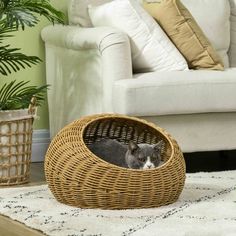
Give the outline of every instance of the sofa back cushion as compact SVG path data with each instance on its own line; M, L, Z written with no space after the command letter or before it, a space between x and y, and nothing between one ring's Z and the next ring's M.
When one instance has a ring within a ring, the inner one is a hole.
M230 16L231 24L231 40L229 52L230 66L232 67L236 67L236 0L230 0L231 10L231 18Z
M155 18L160 25L165 31L169 37L185 58L187 60L190 69L204 69L223 70L224 66L222 60L213 47L191 14L188 10L182 3L180 0L162 0L161 3L143 3L144 8ZM226 10L229 12L229 5ZM225 22L229 22L228 18Z
M88 14L88 5L98 6L108 2L112 1L114 0L69 0L68 7L68 13L69 23L73 25L79 25L83 27L92 27L92 24ZM136 0L137 2L141 3L144 1L140 0Z
M100 5L113 0L70 0L68 6L68 13L69 23L73 25L79 25L83 27L92 27L92 24L88 14L88 5L92 5L95 6Z
M217 52L221 57L224 63L225 67L229 67L229 60L227 52L228 52L230 44L230 9L229 0L181 0L182 2L188 9L191 13L202 30Z
M229 64L229 59L226 53L228 50L230 59L230 67L236 67L236 0L182 0L182 3L186 6L197 22L211 43L223 60L225 67ZM68 8L69 24L79 25L83 27L92 27L91 21L89 17L87 8L89 4L95 5L99 5L113 0L69 0ZM230 26L227 24L222 26L220 18L228 19L224 12L226 10L220 8L223 1L226 5L230 1L231 9ZM218 27L214 27L214 30L211 30L212 26L218 25ZM231 29L231 38L230 40L229 26ZM155 1L160 2L160 0L149 0L155 3ZM143 0L135 0L141 2ZM228 47L230 42L230 48Z

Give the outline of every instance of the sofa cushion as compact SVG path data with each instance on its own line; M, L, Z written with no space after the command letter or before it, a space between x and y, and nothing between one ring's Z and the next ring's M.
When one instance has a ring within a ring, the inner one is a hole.
M114 0L114 1L98 6L89 6L89 15L94 26L111 26L119 29L127 34L130 38L132 61L134 70L140 72L162 70L185 70L189 68L184 58L169 39L161 28L155 21L141 6L141 5L134 0Z
M230 43L230 6L228 0L182 0L183 4L187 7L211 43L223 60L225 67L229 67L229 60L227 52L228 52Z
M83 27L92 27L92 23L89 17L88 12L88 5L92 5L97 6L113 0L69 0L68 9L68 13L69 23L73 25L79 25ZM142 3L142 0L135 0L138 2Z
M222 59L226 68L229 67L229 60L227 52L228 52L230 43L230 6L229 1L236 1L234 0L180 0L184 5L190 12L208 39ZM147 2L160 2L160 0L144 0Z
M165 31L169 37L185 58L187 61L190 69L204 69L223 70L224 68L223 63L215 50L191 14L186 7L182 4L180 0L162 0L161 3L146 3L144 2L143 6L157 21L160 25Z
M88 8L87 10L88 5L92 4L93 5L100 5L110 1L112 0L70 0L68 6L68 13L69 23L73 25L79 25L83 27L92 27L92 24L88 14Z
M226 15L216 13L226 8L215 7L221 4L228 4L228 0L182 0L182 3L186 6L193 16L207 37L223 60L225 68L229 66L229 59L227 53L229 46L230 40L231 42L230 47L229 53L230 57L230 67L236 67L236 0L229 0L231 7L231 41L229 32L229 24L225 20L230 18ZM69 24L79 25L85 27L92 27L92 24L88 14L87 6L90 4L94 4L99 5L113 0L69 0L68 9ZM160 0L144 0L149 2L162 1ZM214 29L212 32L211 29L212 25L214 25ZM216 21L218 26L220 27L215 27ZM142 0L137 0L138 2L142 2ZM206 5L202 7L202 4L208 4ZM214 11L211 9L214 8ZM221 36L224 35L224 37Z
M184 71L155 72L138 74L132 79L128 79L116 81L113 88L113 103L115 112L129 115L140 116L150 116L170 114L186 114L193 113L216 112L227 112L236 111L236 68L230 68L223 71L197 70Z

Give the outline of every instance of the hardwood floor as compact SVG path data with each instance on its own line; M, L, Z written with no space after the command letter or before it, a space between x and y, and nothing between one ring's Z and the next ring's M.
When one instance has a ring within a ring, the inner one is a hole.
M20 223L2 215L0 215L0 236L40 236L45 235L39 231L26 227L24 224ZM26 184L11 186L12 188L15 187L19 187L37 185L45 184L46 183L44 175L43 164L44 163L32 163L31 166L30 178L30 182Z
M0 236L41 236L46 235L38 231L27 227L23 224L16 221L14 221L7 217L0 215Z
M25 185L34 185L39 184L46 183L44 172L44 163L32 163L31 166L31 170L30 183Z

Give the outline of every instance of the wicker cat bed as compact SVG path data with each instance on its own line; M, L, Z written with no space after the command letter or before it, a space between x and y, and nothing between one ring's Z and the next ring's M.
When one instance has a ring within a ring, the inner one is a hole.
M58 201L66 204L84 208L120 209L156 207L172 203L177 200L183 188L185 180L185 164L184 159L179 147L174 139L162 129L153 124L140 119L121 115L108 114L85 117L68 125L60 131L52 141L47 152L45 160L45 167L46 179L50 189ZM119 141L126 144L131 140L141 143L147 143L152 144L156 143L160 140L164 140L165 144L165 150L163 154L163 158L164 164L157 168L146 170L137 170L124 168L108 163L94 155L86 146L105 137L108 137Z

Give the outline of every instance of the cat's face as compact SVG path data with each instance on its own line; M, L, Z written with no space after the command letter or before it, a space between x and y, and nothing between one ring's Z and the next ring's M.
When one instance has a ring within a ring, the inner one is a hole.
M156 167L160 164L161 160L161 154L164 147L164 143L165 142L161 141L154 145L144 144L137 144L131 141L130 142L128 146L128 150L126 154L126 161L129 168L138 169L151 169Z

